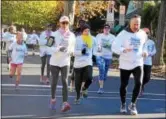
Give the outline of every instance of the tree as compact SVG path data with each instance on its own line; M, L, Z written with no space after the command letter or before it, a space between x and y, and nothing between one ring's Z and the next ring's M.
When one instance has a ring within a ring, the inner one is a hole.
M39 28L43 28L45 24L50 23L55 23L60 18L57 18L58 14L61 14L61 9L59 8L63 6L62 5L61 2L53 1L2 1L2 23L5 24L9 24L12 22L16 23L15 24L24 26L28 27Z
M145 1L144 4L142 14L142 26L147 27L149 28L153 37L156 37L156 33L155 35L157 27L158 19L159 14L160 6L161 3L152 1ZM147 17L148 15L148 19Z
M166 8L166 1L162 0L164 1L161 1L161 5L159 15L158 23L156 39L157 39L156 48L157 48L157 52L154 58L154 65L159 66L164 64L163 59L164 44L166 32L166 12L165 14Z

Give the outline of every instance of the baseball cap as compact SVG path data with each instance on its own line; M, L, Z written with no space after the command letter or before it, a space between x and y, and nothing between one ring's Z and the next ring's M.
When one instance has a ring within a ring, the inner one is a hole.
M69 22L69 17L66 16L62 16L59 21L62 22Z

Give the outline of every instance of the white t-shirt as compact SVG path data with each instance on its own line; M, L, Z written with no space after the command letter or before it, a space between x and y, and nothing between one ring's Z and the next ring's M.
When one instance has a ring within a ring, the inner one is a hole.
M113 43L112 47L112 51L115 53L120 55L119 62L119 67L120 69L131 70L138 66L143 66L143 55L142 57L143 52L148 53L147 51L147 47L145 46L144 45L147 39L147 35L146 34L143 30L139 30L138 32L134 33L124 30L120 32ZM122 51L127 48L131 48L132 50L132 51L125 53Z
M90 65L92 66L92 59L93 49L95 49L95 37L92 36L93 44L92 43L92 48L88 48L87 45L86 45L81 37L82 36L77 36L76 39L75 49L74 54L75 58L74 63L74 68L79 68L84 67ZM85 55L82 55L82 49L85 48L86 48L86 52L87 51Z
M37 34L31 34L30 37L30 43L36 45L38 43L36 42L40 40Z
M96 36L97 42L96 40L97 44L97 47L96 45L97 49L96 49L97 51L99 47L101 51L102 52L96 52L96 56L101 56L107 59L112 59L112 52L111 48L112 44L115 39L115 36L111 34L106 35L103 33L99 34Z
M55 42L53 46L51 47L52 51L52 54L50 60L50 65L61 67L68 66L70 65L70 54L74 52L75 40L76 40L75 37L74 33L70 32L68 36L64 37L63 37L59 31L58 29L57 32L56 30L53 36L55 37ZM62 52L59 50L62 46L66 48L66 52Z
M152 65L152 56L156 54L156 49L155 44L153 40L148 39L145 44L146 45L148 46L146 46L148 49L148 58L147 56L144 60L144 64L147 65Z
M14 42L16 42L16 35L14 34L9 33L11 32L5 32L4 35L3 39L4 39L5 42L6 40L6 49L8 49L10 45Z
M11 60L12 58L11 63L18 64L23 63L24 62L24 58L27 53L27 48L25 44L26 43L18 44L17 42L13 42L9 47L9 50L12 50L11 58Z

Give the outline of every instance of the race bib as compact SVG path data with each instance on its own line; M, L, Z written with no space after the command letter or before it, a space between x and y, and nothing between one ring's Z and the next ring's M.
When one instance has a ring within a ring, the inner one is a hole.
M130 45L133 49L134 52L138 52L139 48L141 44L140 39L135 37L131 37L130 41Z

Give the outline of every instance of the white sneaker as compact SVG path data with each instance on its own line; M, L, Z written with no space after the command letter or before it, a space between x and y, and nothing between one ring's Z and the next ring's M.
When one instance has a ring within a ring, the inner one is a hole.
M136 105L131 103L128 107L128 108L130 111L131 115L137 115L138 113L136 107Z
M126 104L122 104L120 108L120 113L127 113Z

